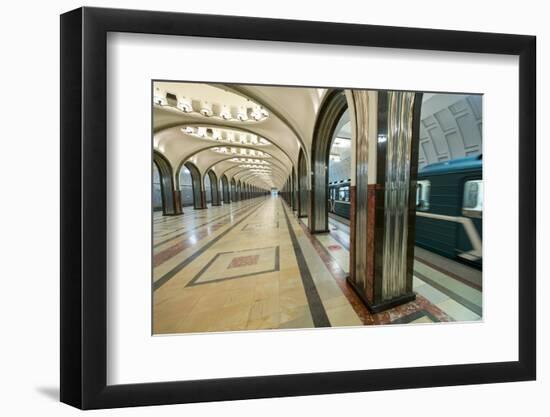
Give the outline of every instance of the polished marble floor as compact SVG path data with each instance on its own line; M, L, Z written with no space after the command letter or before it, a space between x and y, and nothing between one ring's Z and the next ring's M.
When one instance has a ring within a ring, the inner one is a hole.
M347 326L477 320L481 315L481 290L467 280L459 280L444 273L432 257L423 263L418 258L415 264L414 288L418 295L415 301L378 314L371 314L345 281L349 268L349 227L331 218L330 225L331 233L311 236L303 223L280 198L262 197L199 211L186 207L183 215L167 217L155 212L153 221L153 334L160 334Z

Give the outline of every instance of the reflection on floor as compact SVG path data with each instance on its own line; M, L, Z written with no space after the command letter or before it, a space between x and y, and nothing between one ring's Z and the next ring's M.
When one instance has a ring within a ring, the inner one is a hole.
M371 314L347 284L346 277L349 270L349 228L331 218L330 233L312 236L282 200L272 197L263 197L204 210L184 209L185 215L166 217L156 212L153 219L153 334L243 330L273 329L431 322L478 319L481 314L481 288L475 288L475 273L463 280L445 273L430 253L422 253L416 258L414 287L419 296L415 301L378 314Z

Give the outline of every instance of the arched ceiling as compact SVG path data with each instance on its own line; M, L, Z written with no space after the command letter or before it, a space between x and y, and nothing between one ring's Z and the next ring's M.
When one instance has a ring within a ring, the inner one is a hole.
M153 88L154 148L165 156L176 169L189 159L195 163L203 175L210 166L219 175L227 171L229 180L233 175L263 188L281 188L297 162L300 147L309 156L316 115L326 89L190 83L180 82L155 82ZM250 159L265 159L270 166L271 170L261 170L253 163L230 161L228 156ZM267 155L267 159L256 157L258 151ZM232 166L246 165L239 170Z
M153 90L154 149L166 157L175 169L174 176L183 163L190 160L195 163L203 176L210 167L220 176L225 173L230 180L233 176L264 188L281 188L297 163L300 148L304 150L307 161L311 152L311 145L316 116L328 89L251 85L189 83L185 82L154 82ZM420 135L419 166L450 159L481 153L481 96L471 95L425 93L423 98ZM332 149L334 160L346 161L349 157L349 147L342 146ZM341 141L351 137L350 122L342 120L339 136ZM262 169L252 162L257 159L265 160L271 169ZM333 169L337 177L347 176L344 172L338 173ZM243 161L230 161L234 158L243 158Z

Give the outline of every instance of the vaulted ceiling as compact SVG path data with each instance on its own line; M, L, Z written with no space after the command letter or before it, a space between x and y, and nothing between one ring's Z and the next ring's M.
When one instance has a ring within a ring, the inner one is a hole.
M297 165L300 148L304 151L307 161L311 153L311 144L316 117L327 90L318 88L302 88L280 86L221 84L158 81L153 84L153 109L154 149L166 157L174 168L174 175L177 182L180 168L187 161L193 162L204 177L209 169L213 170L219 178L224 174L230 179L242 180L265 189L281 187ZM481 95L442 94L426 93L423 98L420 135L419 163L420 167L431 163L480 153L482 144L481 136ZM335 132L342 144L331 149L331 177L349 178L351 126L346 112Z
M184 82L154 82L153 89L154 148L165 156L175 169L176 179L180 167L187 161L193 162L204 176L210 168L220 177L223 173L230 179L234 177L267 189L274 187L281 188L297 163L300 147L309 156L316 115L326 89L260 86L188 83Z

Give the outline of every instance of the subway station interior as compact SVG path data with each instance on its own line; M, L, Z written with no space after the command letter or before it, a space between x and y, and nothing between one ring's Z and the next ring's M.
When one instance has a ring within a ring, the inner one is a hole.
M152 310L153 334L160 334L476 321L482 319L482 217L483 213L482 148L482 95L424 92L154 81L152 88L153 112L152 217L153 227Z

